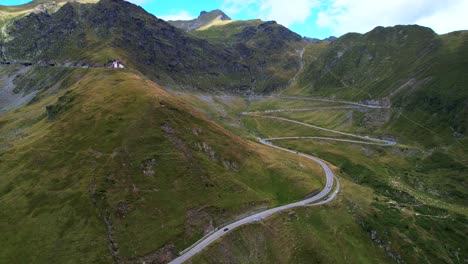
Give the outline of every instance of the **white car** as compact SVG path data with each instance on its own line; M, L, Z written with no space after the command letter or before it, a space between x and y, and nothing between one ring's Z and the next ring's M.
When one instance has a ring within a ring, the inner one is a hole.
M252 219L252 222L259 222L263 219L260 217L256 217Z

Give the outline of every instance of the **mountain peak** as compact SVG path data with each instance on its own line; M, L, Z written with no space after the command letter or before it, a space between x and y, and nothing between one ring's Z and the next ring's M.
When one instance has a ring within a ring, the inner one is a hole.
M211 25L216 24L216 22L223 21L231 21L231 18L228 16L222 11L218 9L207 12L208 11L201 11L199 16L196 19L184 21L167 21L174 26L182 29L186 31L193 31L199 29L203 27L208 27Z
M220 19L218 20L231 20L231 18L225 14L222 10L216 9L208 12L206 11L201 11L199 16L198 19L205 19L207 18L212 20L218 18Z
M84 3L96 3L100 0L33 0L24 4L7 6L0 3L0 17L5 16L20 18L27 14L34 13L53 13L57 11L64 5L71 2Z

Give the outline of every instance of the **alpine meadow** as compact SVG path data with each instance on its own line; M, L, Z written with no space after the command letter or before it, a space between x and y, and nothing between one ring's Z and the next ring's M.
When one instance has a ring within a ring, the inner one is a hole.
M258 19L235 20L221 10L203 11L195 19L164 21L139 6L123 0L34 0L26 4L0 7L0 263L343 263L467 263L468 257L468 30L438 34L430 28L417 25L378 26L366 33L350 33L321 40L301 36L277 22Z

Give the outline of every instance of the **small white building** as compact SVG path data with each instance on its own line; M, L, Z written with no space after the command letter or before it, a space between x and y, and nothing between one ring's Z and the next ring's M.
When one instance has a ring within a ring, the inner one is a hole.
M116 59L112 61L111 68L114 69L122 69L126 67L119 61L121 60Z

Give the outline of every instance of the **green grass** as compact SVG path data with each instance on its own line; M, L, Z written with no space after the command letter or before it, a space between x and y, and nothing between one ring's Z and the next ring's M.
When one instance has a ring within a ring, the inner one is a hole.
M325 107L342 105L342 104L309 100L293 99L274 97L265 97L255 98L251 103L248 110L251 111L261 111L275 109L289 109L300 108L315 107L319 107L323 106Z
M465 30L437 36L431 29L417 26L396 26L385 28L379 27L365 34L348 34L327 45L318 45L312 44L308 46L305 58L308 58L303 72L289 89L284 90L281 94L288 94L336 98L353 100L386 99L390 101L394 110L392 117L381 129L401 138L406 141L416 143L426 148L431 148L456 144L461 148L466 149L466 100L468 96L466 92L466 61L468 50L467 41L468 35Z
M227 262L231 259L235 259L240 262L259 263L388 263L392 261L385 255L384 250L372 244L368 234L364 232L354 218L350 203L368 209L371 203L372 191L368 188L363 187L344 181L342 192L337 200L325 206L298 208L269 217L261 223L244 226L232 232L220 240L209 246L209 248L193 258L193 263L212 263Z
M214 25L208 28L201 30L197 30L190 32L190 33L199 38L205 39L209 39L211 41L218 43L226 44L226 39L228 42L227 44L234 44L237 40L233 37L237 34L241 33L246 27L256 27L262 23L262 21L257 19L258 20L236 21L230 22L229 24L223 25Z
M201 237L206 230L206 223L211 221L216 226L250 210L260 207L276 206L299 200L308 194L323 187L324 181L320 168L310 161L243 140L214 123L183 100L171 95L152 83L126 71L90 70L74 70L66 76L58 93L4 115L0 119L0 136L21 128L24 135L10 141L11 146L0 152L0 173L3 177L0 186L0 207L3 220L0 229L4 238L0 252L1 262L77 262L110 262L103 211L108 210L113 224L113 237L118 244L120 259L127 260L145 255L167 245L175 245L176 250L182 250ZM57 105L57 98L66 94L75 99L61 102L53 122L47 122L45 105ZM144 175L145 163L155 160L154 175ZM26 237L34 237L30 242L24 243ZM68 245L78 245L79 251ZM191 216L187 212L199 212Z
M370 233L372 230L376 230L382 240L398 246L390 246L391 250L398 253L405 261L414 262L429 262L438 261L456 263L457 256L453 253L460 247L459 254L467 251L463 241L463 234L468 227L465 218L468 212L460 198L466 196L461 187L456 193L446 186L460 183L459 179L449 179L440 175L443 165L435 171L426 170L426 178L439 179L439 184L434 185L419 175L407 175L415 181L429 189L433 188L446 191L444 197L431 195L424 190L419 189L403 176L404 172L413 167L412 159L388 149L384 150L380 147L362 147L350 145L327 144L308 141L278 141L278 145L286 147L315 155L328 161L340 168L341 173L354 182L371 187L379 195L370 207L372 212L370 213L358 208L356 212L356 221L363 223L364 230ZM450 173L455 173L465 167L457 163L447 162L447 158L442 162L451 168ZM453 250L448 252L443 249L442 245ZM423 163L418 161L416 168L420 167ZM409 237L409 240L401 240L402 237ZM422 162L430 162L428 159ZM452 224L457 227L453 228Z
M35 69L18 81L17 92L41 90L34 101L0 117L0 214L1 222L0 263L106 263L111 262L104 219L107 211L113 223L112 235L119 247L119 256L123 261L136 260L169 245L179 252L199 239L208 230L250 210L294 202L323 187L324 179L320 168L310 161L247 140L255 137L314 136L335 136L325 132L277 120L244 117L239 121L237 115L240 111L330 105L322 102L276 99L256 100L248 107L242 96L230 98L203 94L174 96L131 71ZM408 263L456 263L466 258L467 211L466 206L466 84L466 31L439 36L424 28L401 26L387 29L379 28L365 35L349 34L331 43L307 45L304 60L306 67L291 88L280 93L356 100L389 97L393 111L380 122L380 109L365 112L326 110L280 114L286 117L334 129L368 134L372 136L391 135L401 143L396 147L379 147L305 140L277 141L278 145L315 155L333 164L344 181L343 192L333 204L316 208L300 208L291 220L287 214L274 215L260 224L243 227L215 244L193 261L202 262L231 261L265 263L298 262L328 262L380 263L389 261L389 254ZM99 65L117 56L131 67L174 88L201 88L211 91L230 90L249 91L254 76L253 92L270 92L286 87L299 68L297 50L305 46L294 41L298 37L276 24L256 25L254 37L239 36L234 24L210 28L202 33L210 42L173 32L177 42L159 32L172 30L138 9L104 0L99 10L75 5L71 8L90 16L78 19L83 24L64 37L61 25L80 12L54 14L46 21L55 25L51 35L32 20L23 20L21 35L9 48L12 52L28 58L37 51L35 39L44 40L45 31L52 44L43 46L42 55L62 60L85 61ZM91 29L86 26L98 17L113 25L102 24ZM224 54L224 49L240 42L248 48L228 49L236 55ZM231 38L219 45L220 36L231 33ZM55 116L49 122L46 112L47 105ZM393 93L414 77L415 83ZM122 20L116 24L108 18L120 15ZM221 63L230 68L226 72L218 68ZM239 63L248 65L252 75ZM150 39L146 32L154 33Z
M375 137L383 136L387 136L389 133L382 129L382 125L388 121L393 111L392 109L372 109L368 108L354 109L326 109L328 107L333 107L350 106L343 103L327 102L297 99L293 99L274 97L276 98L267 98L253 101L248 110L249 111L260 111L282 109L293 109L318 108L323 107L324 109L316 109L304 111L290 112L260 113L263 115L272 115L307 123L314 125L339 131L354 133L360 135L367 135Z
M204 93L190 92L191 93L183 92L176 92L178 96L206 115L211 119L230 131L244 138L254 139L249 132L245 130L242 123L240 121L238 114L244 111L247 106L246 98L244 96L234 95L212 95Z
M427 192L440 199L443 192L449 203L463 204L465 184L464 175L466 175L466 155L462 152L463 146L456 142L450 148L438 149L440 158L435 159L427 154L427 148L405 136L406 131L414 130L417 126L430 134L435 132L420 126L417 122L408 123L401 130L394 134L385 127L394 120L393 116L398 114L398 110L392 109L336 110L330 109L299 112L292 112L274 113L275 116L281 116L286 118L341 131L347 131L362 135L368 135L374 137L389 137L396 138L401 151L397 156L401 160L400 164L406 164L392 172L399 176L398 182L411 186L423 193ZM250 117L245 121L252 131L257 131L260 135L273 136L305 136L313 134L313 129L302 128L285 122ZM264 110L273 109L291 109L308 107L304 100L282 100L278 98L270 99L255 102L251 108ZM340 155L345 156L347 149L343 148ZM435 165L429 169L423 169L430 163ZM441 134L432 134L441 138ZM266 112L262 115L273 115ZM416 164L416 168L409 165ZM282 140L280 143L289 143ZM425 135L424 131L419 134ZM337 136L332 134L328 136Z
M342 136L328 132L296 124L281 120L270 119L261 117L246 116L242 118L242 119L247 128L255 135L259 137L266 138L284 137L307 136L337 137L345 139L356 139L348 136Z
M463 234L468 227L465 218L468 212L465 205L466 195L465 181L466 167L463 163L464 154L454 155L461 149L456 146L427 154L427 150L418 143L405 138L410 147L401 144L395 147L380 147L346 143L311 140L284 140L274 142L280 146L311 154L328 161L339 169L339 173L346 179L358 184L375 190L375 195L363 195L368 202L365 206L356 206L354 200L360 195L359 187L347 192L348 208L352 208L352 218L369 237L375 231L376 235L373 245L385 248L387 254L411 263L426 263L435 262L457 263L457 259L464 255L466 248L463 242ZM358 116L355 111L350 119L342 112L350 110L320 110L320 111L285 113L274 113L288 118L335 129L348 129L377 135L383 132L387 135L392 135L383 127L378 125L374 131L362 125L366 118L380 114L378 110L373 110ZM312 132L302 127L297 127L290 123L258 118L246 117L245 122L249 129L264 137L287 136L308 136ZM304 107L303 103L282 102L278 99L268 99L263 102L256 102L253 108L265 110L279 108L297 108ZM199 258L201 263L208 262L217 254L210 250ZM341 233L340 239L348 239L350 235L357 235L355 231L351 233ZM229 241L243 241L247 239L243 236L241 240L233 238ZM267 255L276 256L266 247ZM271 259L260 259L259 262L271 262ZM271 243L282 243L280 238ZM297 247L296 251L300 251L306 247ZM320 260L320 254L313 255ZM329 259L321 261L330 263ZM296 262L289 259L285 262Z
M468 213L463 203L464 192L463 189L464 181L456 177L449 178L441 176L442 167L434 170L426 170L424 176L421 172L424 168L424 164L429 162L430 158L426 158L418 151L395 148L381 147L361 146L357 144L336 143L322 142L310 140L283 140L276 142L276 144L293 149L297 149L306 153L311 153L329 161L340 168L348 174L354 182L370 186L377 189L380 188L384 189L390 186L410 193L424 203L430 205L443 208L458 213L466 215ZM445 169L445 173L452 175L464 175L463 171L466 167L452 160L451 162L458 165L456 169ZM431 190L438 190L446 195L442 196L439 194L435 196Z

